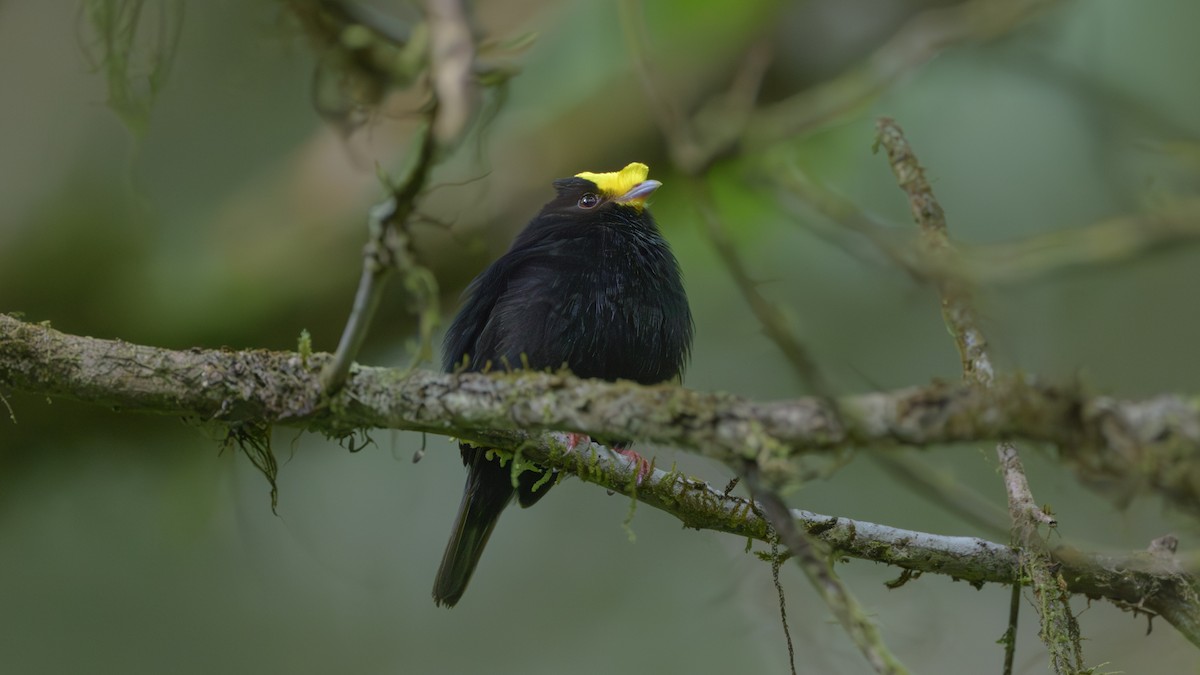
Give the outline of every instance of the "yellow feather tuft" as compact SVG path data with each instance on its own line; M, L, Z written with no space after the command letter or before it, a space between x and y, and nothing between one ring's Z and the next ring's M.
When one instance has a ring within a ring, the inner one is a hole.
M627 165L619 172L598 173L586 172L578 173L576 177L591 181L596 184L603 196L609 199L620 197L637 185L645 181L648 175L649 169L646 164L634 162Z

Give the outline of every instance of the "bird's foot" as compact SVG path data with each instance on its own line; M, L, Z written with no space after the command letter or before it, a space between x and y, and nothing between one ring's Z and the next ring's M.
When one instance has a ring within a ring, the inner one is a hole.
M636 482L639 487L650 474L652 470L652 462L633 450L624 448L617 448L615 451L631 460L635 464L637 471L637 476Z
M565 455L571 455L577 447L581 445L589 445L591 442L590 435L572 432L568 432L561 435L561 439L566 447Z

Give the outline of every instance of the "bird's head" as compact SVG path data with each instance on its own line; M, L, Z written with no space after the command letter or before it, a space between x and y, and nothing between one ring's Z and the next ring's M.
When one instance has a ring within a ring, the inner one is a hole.
M600 173L582 172L573 177L554 181L558 195L553 203L558 209L575 210L581 213L617 208L626 208L641 213L645 207L647 198L661 185L660 181L647 179L649 169L647 165L634 162L617 172Z

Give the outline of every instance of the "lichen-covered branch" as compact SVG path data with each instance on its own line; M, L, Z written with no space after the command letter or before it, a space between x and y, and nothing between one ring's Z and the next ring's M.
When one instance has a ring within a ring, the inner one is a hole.
M1054 526L1054 521L1035 503L1017 448L1010 441L1002 441L996 448L1007 491L1013 543L1019 547L1022 568L1027 574L1036 599L1035 606L1041 620L1040 635L1049 652L1055 673L1071 674L1085 671L1079 627L1069 603L1070 596L1060 584L1044 539L1038 530L1038 525ZM913 217L920 230L921 242L930 259L952 259L957 256L949 237L944 211L937 200L918 160L899 126L888 117L877 122L877 144L886 151L889 163L900 187L907 195ZM944 322L955 340L961 359L964 380L985 389L992 387L996 379L985 337L975 312L970 285L960 278L944 277L937 280ZM1006 644L1005 662L1011 662L1015 639L1016 614L1010 616L1010 639Z
M884 448L900 443L922 445L1006 436L1053 442L1093 438L1095 452L1105 452L1105 432L1119 429L1118 438L1156 440L1194 455L1200 451L1200 405L1189 399L1166 397L1140 402L1082 398L1080 394L1022 381L999 381L991 391L945 384L838 399L843 427L829 427L830 414L816 398L763 404L724 394L705 394L670 385L652 387L578 379L565 374L481 375L355 367L343 391L325 399L318 376L329 355L265 351L171 350L67 334L0 313L0 393L25 392L111 406L119 410L175 415L231 423L285 424L340 436L362 428L394 428L438 433L518 452L526 460L568 472L673 514L687 527L713 530L769 542L771 532L758 507L680 473L657 470L637 486L627 459L594 445L567 455L549 430L566 430L658 441L696 450L731 463L754 451L753 434L765 432L786 442L786 447L765 449L775 467L800 452L821 452L847 443ZM971 537L944 536L792 510L799 526L840 555L886 563L917 572L943 574L973 583L1011 583L1019 573L1018 558L1007 546ZM1061 548L1051 550L1069 590L1162 615L1200 646L1200 606L1195 579L1172 555L1162 551L1107 557ZM1057 411L1046 415L1030 414L1039 409Z
M355 366L345 390L329 399L322 396L318 375L329 355L266 351L172 350L72 335L0 313L0 388L113 406L119 409L233 422L257 420L340 435L362 427L427 431L469 438L491 431L577 431L597 437L624 437L663 443L697 452L733 466L749 457L761 457L770 469L786 475L791 457L853 445L884 449L1009 438L1054 444L1083 479L1146 485L1179 507L1200 514L1200 491L1186 469L1200 459L1200 396L1165 395L1139 401L1089 395L1077 388L1052 386L1027 378L999 378L989 391L966 384L944 383L837 398L838 417L818 397L760 403L729 394L700 392L668 384L647 387L626 382L610 383L551 373L511 375L450 374ZM766 436L778 442L767 447L756 441Z
M561 440L553 436L521 435L519 439L495 437L491 440L516 444L525 460L572 473L585 481L624 494L679 518L685 527L725 532L770 544L774 535L762 507L675 471L656 470L637 485L632 462L596 443L567 455ZM977 586L987 583L1011 584L1021 579L1021 555L1010 546L974 537L950 536L901 529L879 524L793 509L789 510L798 527L840 556L886 563L914 573L942 574ZM1057 568L1065 592L1110 600L1124 609L1160 615L1200 647L1200 580L1175 554L1176 539L1167 536L1154 541L1146 551L1116 554L1088 553L1065 545L1046 550Z
M725 492L676 471L656 470L636 485L634 464L624 457L594 443L567 455L560 439L552 436L521 436L521 457L542 466L568 471L585 481L624 494L676 516L686 527L724 532L770 544L774 535L762 508L742 497ZM907 530L869 522L793 509L789 510L798 527L840 556L891 564L914 573L942 574L978 586L987 583L1011 584L1021 578L1021 555L1010 546L974 537L950 536ZM1200 647L1200 581L1175 555L1176 540L1169 536L1153 541L1147 551L1116 554L1088 553L1065 545L1047 550L1059 570L1065 592L1109 600L1126 609L1161 615L1193 643Z
M948 235L945 215L933 192L921 166L898 125L890 118L881 118L877 123L877 146L884 149L899 186L906 194L914 221L918 224L922 247L930 259L953 259L957 255ZM971 287L963 280L951 276L936 279L944 321L955 341L960 355L964 380L985 387L991 386L995 378L987 347L987 342L974 311Z

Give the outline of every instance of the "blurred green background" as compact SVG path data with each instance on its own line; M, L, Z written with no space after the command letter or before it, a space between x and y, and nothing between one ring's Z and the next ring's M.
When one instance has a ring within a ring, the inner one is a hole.
M0 671L8 673L141 673L786 672L787 657L769 568L729 535L689 531L649 507L636 511L634 543L622 527L629 503L569 480L537 508L505 516L463 601L453 612L435 608L428 593L460 495L463 472L453 444L432 436L424 461L411 464L420 436L382 431L357 455L316 437L278 429L280 515L271 514L266 483L237 452L218 453L219 429L6 393L17 422L0 419ZM0 311L19 311L69 332L163 346L292 349L302 328L322 351L334 348L358 279L366 209L381 196L374 168L402 166L417 99L399 94L367 126L345 137L313 111L313 53L278 3L187 2L176 62L138 138L113 113L93 33L76 2L0 3ZM996 39L954 45L868 102L801 138L718 164L710 175L724 218L764 292L794 314L799 331L840 391L855 392L957 378L959 365L932 292L886 264L849 255L812 213L782 204L763 176L790 163L898 229L912 226L884 158L871 154L875 117L892 115L904 126L961 241L988 244L1082 225L1197 190L1196 164L1176 148L1200 135L1199 4L1192 0L1062 2ZM416 246L441 281L446 314L465 283L503 250L562 176L644 160L663 183L654 210L684 267L698 331L688 385L768 400L806 394L740 299L684 197L631 66L612 2L509 0L478 4L480 29L499 38L537 32L492 123L437 172ZM1198 250L1178 245L1128 260L985 288L980 303L999 365L1128 397L1199 389ZM761 97L772 102L832 78L861 62L918 11L945 3L829 0L790 3L647 0L646 19L661 87L691 108L722 89L750 44L770 43L774 56ZM1010 592L927 576L891 592L882 585L899 571L855 560L838 568L907 666L926 673L998 672ZM1105 550L1138 549L1168 531L1192 547L1196 524L1146 496L1121 509L1056 465L1051 448L1025 447L1034 493L1060 516L1058 540ZM801 508L937 533L994 536L927 502L866 456L789 496ZM1122 673L1197 673L1198 653L1161 620L1147 636L1145 619L1077 599L1088 661ZM783 574L800 673L867 673L869 668L796 569ZM401 291L392 288L361 362L396 366L409 362L413 328ZM990 501L1004 503L990 445L929 450L924 456ZM1018 652L1018 672L1046 672L1032 606L1025 602ZM724 468L658 447L657 457L723 486ZM413 10L374 2L402 19Z

